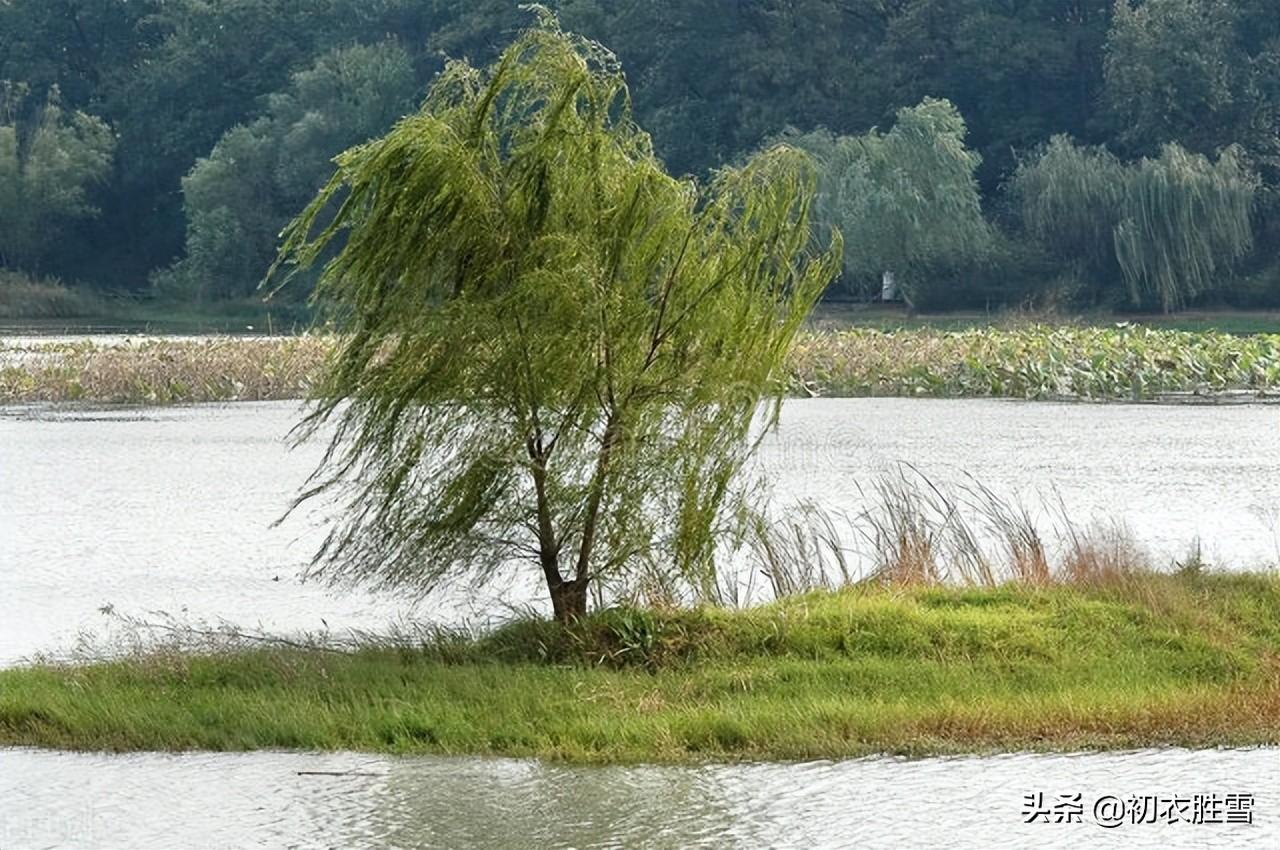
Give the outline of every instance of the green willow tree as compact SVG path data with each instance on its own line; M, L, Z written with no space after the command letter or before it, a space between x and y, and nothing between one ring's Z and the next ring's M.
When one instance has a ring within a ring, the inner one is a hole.
M927 300L931 283L981 258L992 245L992 231L983 216L979 188L974 176L982 157L965 147L966 124L956 108L946 100L926 98L918 106L898 110L894 126L886 133L874 129L862 136L835 136L823 129L787 139L812 155L818 161L819 179L815 218L820 224L840 230L850 249L843 260L846 284L877 287L883 272L896 275L909 302Z
M329 423L334 428L326 461L299 502L327 493L348 508L313 564L323 579L426 591L464 576L478 582L520 559L539 567L558 619L566 622L586 612L589 586L654 568L698 584L711 579L718 523L745 507L737 476L755 445L750 434L763 399L780 399L783 357L799 326L839 266L838 236L829 253L810 255L808 219L814 179L805 154L780 146L717 175L707 191L668 175L630 115L630 96L614 56L596 43L564 33L550 14L540 10L541 24L521 35L487 71L455 61L437 78L420 112L402 120L387 136L342 154L334 178L286 232L281 258L302 268L327 260L314 296L343 313L349 329L317 393L317 405L302 425L304 438Z
M1114 230L1118 223L1126 176L1125 165L1104 148L1077 145L1066 135L1057 135L1032 156L1020 162L1009 184L1010 194L1025 234L1067 270L1067 279L1078 285L1092 284L1098 291L1107 282L1118 281L1120 274L1114 248Z
M1165 145L1157 159L1144 159L1132 166L1126 182L1122 215L1114 233L1116 255L1135 304L1153 295L1167 312L1182 306L1187 300L1221 285L1233 266L1253 248L1252 210L1259 180L1242 165L1240 153L1234 148L1225 149L1215 162L1202 155L1189 153L1176 144Z
M1078 147L1066 137L1058 135L1034 157L1020 164L1009 186L1025 230L1057 258L1072 265L1079 276L1123 284L1132 303L1139 306L1154 300L1166 311L1182 306L1186 301L1221 284L1233 264L1247 254L1253 243L1251 214L1258 185L1257 177L1242 165L1237 149L1227 147L1215 162L1173 144L1164 146L1159 157L1125 164L1101 148Z

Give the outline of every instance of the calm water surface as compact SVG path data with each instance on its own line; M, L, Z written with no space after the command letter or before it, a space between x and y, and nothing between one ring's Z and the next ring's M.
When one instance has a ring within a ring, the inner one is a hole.
M1083 848L1280 847L1280 751L1259 749L1231 751L1145 751L1100 755L1032 756L914 760L881 759L776 765L584 768L523 761L431 758L397 759L348 754L153 755L103 756L0 750L0 845L154 848L346 847L507 847L986 848L1009 847ZM1094 816L1095 801L1104 796L1172 797L1253 792L1253 824L1129 823L1105 829ZM1055 801L1059 794L1080 794L1083 813L1079 823L1024 823L1025 795L1037 793Z
M318 459L318 445L289 450L285 437L299 413L294 402L154 409L74 410L63 408L0 409L0 664L74 645L79 632L102 633L109 624L100 607L151 619L158 610L189 620L221 621L278 631L380 627L401 618L484 621L505 616L504 604L530 601L524 585L500 585L467 602L459 593L416 606L363 593L333 593L298 579L323 534L323 516L299 516L272 528ZM1030 503L1061 500L1075 521L1121 516L1160 564L1184 555L1197 536L1209 561L1228 567L1265 567L1280 560L1280 408L1272 406L1172 407L885 399L793 401L784 406L780 431L767 441L762 461L782 500L805 498L837 511L855 511L868 503L858 490L902 462L912 463L935 481L961 481L967 473L999 493Z

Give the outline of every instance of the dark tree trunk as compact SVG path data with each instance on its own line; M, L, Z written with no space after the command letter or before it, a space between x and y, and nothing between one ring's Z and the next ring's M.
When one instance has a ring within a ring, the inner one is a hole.
M589 576L580 570L579 577L573 580L565 580L560 569L560 544L554 531L553 519L546 489L546 460L548 452L544 447L540 433L529 439L527 447L532 463L532 473L536 491L537 531L539 546L539 560L553 605L554 616L557 621L567 625L585 616L587 607L587 588Z
M553 606L554 616L558 622L568 625L586 616L587 610L587 599L588 579L584 577L569 581L562 581L557 584L548 584Z

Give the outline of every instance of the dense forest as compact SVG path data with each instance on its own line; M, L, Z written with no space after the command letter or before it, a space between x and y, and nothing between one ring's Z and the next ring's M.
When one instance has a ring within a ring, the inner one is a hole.
M564 26L611 47L626 70L638 120L671 170L701 177L781 139L810 152L818 165L817 221L845 234L846 264L831 297L879 297L886 279L919 308L1019 306L1173 309L1188 305L1279 306L1280 282L1280 16L1272 0L563 0L552 4ZM281 229L327 180L335 153L385 132L416 105L448 59L488 62L532 19L514 0L0 0L0 261L11 278L56 279L101 291L205 302L250 297L274 257Z

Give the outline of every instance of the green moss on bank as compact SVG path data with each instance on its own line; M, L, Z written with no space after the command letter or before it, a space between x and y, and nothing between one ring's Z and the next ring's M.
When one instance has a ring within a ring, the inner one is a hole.
M809 595L748 611L609 611L570 631L546 622L519 622L477 639L435 639L425 645L344 653L275 649L216 655L157 654L90 666L40 666L0 672L0 744L99 750L238 750L290 748L537 756L586 762L838 757L880 752L919 754L1000 750L1276 744L1280 735L1280 579L1255 576L1146 576L1106 587L959 589L859 588Z

